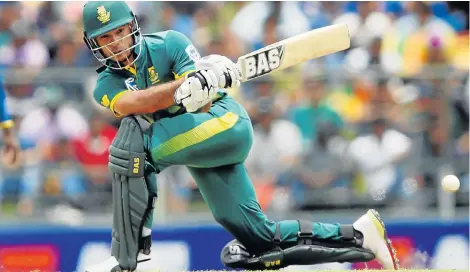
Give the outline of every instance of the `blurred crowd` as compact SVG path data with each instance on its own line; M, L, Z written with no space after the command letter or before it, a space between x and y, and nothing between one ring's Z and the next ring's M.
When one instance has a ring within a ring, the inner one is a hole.
M285 38L316 28L338 23L348 23L352 41L351 49L299 65L247 83L229 92L249 110L254 126L254 145L245 165L253 180L262 208L266 210L291 210L350 207L364 205L409 205L422 208L436 206L438 190L443 175L454 174L460 178L462 185L457 198L457 205L468 205L469 95L468 7L450 2L128 2L138 16L143 33L172 29L183 33L191 39L202 55L220 54L236 60L238 56ZM0 213L28 216L65 205L92 213L107 211L111 202L110 176L107 169L108 147L117 131L120 122L91 99L98 63L82 41L81 11L84 3L79 1L48 2L0 2L0 69L7 92L9 109L13 115L23 152L19 164L10 168L2 166L0 174ZM174 166L158 175L159 186L164 189L166 209L172 214L185 213L197 208L202 201L196 185L185 168Z

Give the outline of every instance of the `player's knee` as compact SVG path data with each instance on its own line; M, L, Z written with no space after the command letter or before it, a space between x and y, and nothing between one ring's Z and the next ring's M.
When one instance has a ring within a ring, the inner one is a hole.
M231 146L230 150L232 151L234 158L238 158L239 161L244 161L248 155L253 143L253 129L250 121L242 118L232 128L227 131L227 143Z
M215 213L214 216L215 220L233 235L250 250L253 254L257 253L262 252L271 248L273 244L272 241L273 234L271 229L268 225L258 221L257 224L241 220L239 218L232 216L228 214L219 214Z
M250 233L246 233L246 231L244 227L243 226L243 222L238 219L235 217L227 213L219 213L215 212L214 217L215 221L221 225L235 236L244 235L247 237L251 234Z
M214 214L214 217L215 221L224 227L230 229L236 227L236 223L234 219L227 215L223 214Z

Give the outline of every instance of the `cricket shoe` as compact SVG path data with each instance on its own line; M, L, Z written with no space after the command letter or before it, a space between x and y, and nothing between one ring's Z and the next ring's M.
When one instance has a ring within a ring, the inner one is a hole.
M131 271L119 268L119 264L115 257L113 256L112 256L103 262L90 267L85 269L85 272L118 272ZM152 258L149 257L151 256L141 253L138 254L137 262L140 263L148 261Z
M95 265L86 269L85 272L117 272L121 271L124 272L129 270L124 270L120 268L118 262L114 256L112 256L101 263ZM151 236L147 236L142 238L141 239L141 249L137 257L137 263L140 263L148 261L152 258L150 257L151 247Z
M384 269L388 269L399 270L399 264L395 249L393 248L392 244L387 235L384 223L381 219L377 211L370 209L367 213L362 216L355 222L353 224L354 229L360 231L363 235L363 247L372 251L375 255L378 262L382 265Z

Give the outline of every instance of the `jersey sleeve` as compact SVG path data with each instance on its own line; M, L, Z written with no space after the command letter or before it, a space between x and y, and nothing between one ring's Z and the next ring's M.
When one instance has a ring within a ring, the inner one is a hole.
M108 75L99 76L96 86L93 93L93 96L96 102L102 106L112 111L115 116L119 117L123 116L114 110L114 105L117 100L124 92L128 91L125 83L122 79L118 79L112 76Z
M13 126L13 122L9 112L7 108L6 95L5 91L3 87L3 83L1 79L0 80L0 128L9 128Z
M165 43L167 53L171 61L172 69L176 79L183 77L188 73L195 70L195 61L201 58L197 50L190 40L183 34L179 32L175 31L169 31L167 34Z

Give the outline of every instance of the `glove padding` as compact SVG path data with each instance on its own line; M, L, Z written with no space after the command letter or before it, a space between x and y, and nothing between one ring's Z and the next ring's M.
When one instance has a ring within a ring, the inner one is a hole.
M180 105L186 108L186 111L191 113L196 111L211 101L216 96L217 92L217 79L215 75L212 71L203 70L195 72L189 73L185 78L185 80L181 86L176 90L174 96L174 100L175 104Z
M213 71L218 81L218 88L232 88L240 86L241 74L235 63L234 64L231 60L224 56L212 54L204 57L195 62L195 66L197 70L208 70Z

